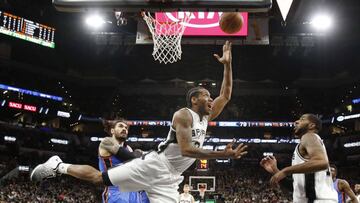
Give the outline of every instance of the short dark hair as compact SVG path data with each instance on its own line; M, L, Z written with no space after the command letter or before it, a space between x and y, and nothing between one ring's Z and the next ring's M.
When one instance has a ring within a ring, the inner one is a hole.
M319 132L321 131L322 127L322 123L321 119L317 116L313 114L306 114L307 117L309 121L315 124L315 129Z
M199 87L190 88L192 89L188 90L186 97L187 107L191 108L192 106L191 98L193 97L197 97L200 94L201 90L205 89L205 88L198 86Z
M330 164L330 168L334 168L337 173L337 168L335 164Z
M122 118L116 118L118 119L110 120L103 120L102 123L104 127L104 131L109 135L111 136L111 129L115 128L116 124L121 122L122 123L128 124L127 123L126 119Z

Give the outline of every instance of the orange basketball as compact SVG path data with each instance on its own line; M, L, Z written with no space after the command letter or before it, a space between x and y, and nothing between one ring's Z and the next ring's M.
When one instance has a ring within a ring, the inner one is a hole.
M243 20L244 22L242 15L238 12L226 12L222 14L219 23L220 27L222 31L229 34L233 34L239 32L241 29L243 25Z

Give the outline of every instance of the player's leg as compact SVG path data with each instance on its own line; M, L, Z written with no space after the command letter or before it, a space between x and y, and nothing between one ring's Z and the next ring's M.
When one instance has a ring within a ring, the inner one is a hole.
M61 174L66 174L74 177L79 179L94 183L95 184L101 184L103 183L102 174L100 171L91 166L87 165L76 165L63 163L59 156L54 156L50 158L46 161L46 162L35 167L30 176L31 181L41 181L48 178L52 178L57 176Z
M148 197L150 202L163 203L177 203L179 199L178 186L183 180L183 176L174 169L168 161L162 152L161 154L153 154L155 155L149 159L159 160L157 164L154 160L152 163L156 163L153 167L156 167L156 171L158 172L153 175L157 177L152 180L152 186L147 192Z
M179 194L176 188L178 187L171 188L170 185L166 185L165 187L158 187L154 188L150 191L147 194L150 201L150 202L163 203L177 203L179 200Z
M112 168L107 171L102 173L96 169L88 165L78 165L63 163L61 159L57 156L54 156L44 163L37 166L31 173L30 178L33 181L41 181L48 178L52 178L57 176L61 174L66 174L72 176L76 178L97 184L103 184L107 186L120 186L121 190L127 192L134 191L147 190L150 186L146 180L151 179L152 171L149 167L149 160L135 159L124 164Z
M103 184L103 182L102 173L98 170L91 166L87 165L76 165L70 164L65 172L65 168L64 170L64 174L70 175L76 178L90 182L98 185ZM61 165L63 164L60 164L59 168L61 168Z
M157 152L153 152L147 155L146 155L144 159L136 159L123 165L108 170L107 178L105 173L104 175L105 184L108 180L114 185L119 185L122 191L137 191L142 190L146 191L148 198L150 202L161 203L177 203L178 199L178 191L177 191L179 183L182 182L183 178L180 174L175 172L169 165L168 161L163 154L159 155ZM127 166L120 171L119 167L123 166Z

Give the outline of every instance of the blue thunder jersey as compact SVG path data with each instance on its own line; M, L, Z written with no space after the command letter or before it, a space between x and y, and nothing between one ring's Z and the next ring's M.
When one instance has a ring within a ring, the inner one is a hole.
M346 203L345 198L346 200L345 195L345 194L339 190L338 183L339 183L339 179L336 179L333 184L334 184L334 187L338 195L338 203Z
M102 199L103 203L149 203L148 197L144 191L136 192L121 192L121 189L117 186L106 186L104 191L102 194ZM99 168L101 172L104 172L111 168L121 164L124 162L115 156L114 155L105 157L99 155ZM132 151L131 147L124 144L124 148L128 149L131 153Z

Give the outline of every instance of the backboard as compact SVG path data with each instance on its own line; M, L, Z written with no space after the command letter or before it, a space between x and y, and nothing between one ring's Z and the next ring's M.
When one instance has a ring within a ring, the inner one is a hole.
M130 12L147 11L151 12L160 11L233 11L256 12L267 12L271 8L272 4L272 0L129 0L131 1L125 0L53 0L53 4L57 10L67 12L78 12L92 10L123 11Z
M240 32L235 34L231 34L221 33L216 35L212 35L220 29L218 23L219 19L219 15L217 11L211 19L206 17L210 16L205 12L204 18L200 19L191 19L189 23L192 24L184 30L185 32L181 42L184 45L222 45L227 40L231 40L234 45L269 45L269 18L265 16L261 17L250 16L245 18L246 20L242 29L247 31L242 32L244 33ZM136 44L153 44L153 40L150 32L144 21L138 21L137 31L136 38Z
M214 176L189 176L189 179L190 191L197 191L200 189L198 188L204 186L206 187L206 191L215 192L216 188L216 177Z

